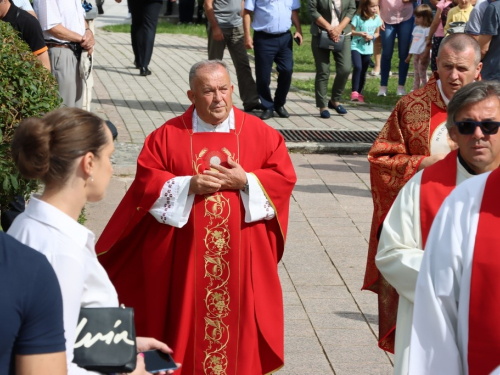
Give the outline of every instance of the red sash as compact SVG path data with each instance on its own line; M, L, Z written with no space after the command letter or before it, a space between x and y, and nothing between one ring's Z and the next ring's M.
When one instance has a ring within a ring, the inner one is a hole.
M457 172L457 150L451 152L442 160L424 169L421 180L420 195L420 219L422 239L424 247L426 243L428 235L435 217L444 200L456 186Z
M433 134L439 125L440 125L446 121L447 117L447 113L446 111L442 111L435 103L431 103L431 110L432 116L430 121L429 136L429 146L432 139Z
M223 191L203 196L198 194L193 205L195 229L195 305L194 352L195 374L237 374L237 367L240 315L240 272L241 227L240 196L237 191ZM237 136L233 133L202 133L192 135L193 168L195 174L210 168L210 163L220 164L227 167L227 159L230 155L237 163L239 158Z
M490 175L487 180L482 201L474 249L472 267L469 312L468 366L470 375L488 374L500 365L500 328L498 310L500 298L500 256L498 252L500 240L500 202L499 198L500 178L500 169L496 169Z

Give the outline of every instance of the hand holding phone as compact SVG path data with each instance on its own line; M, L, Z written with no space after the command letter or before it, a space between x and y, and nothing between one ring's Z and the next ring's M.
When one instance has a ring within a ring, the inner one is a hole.
M170 354L162 352L158 350L151 350L143 352L146 370L151 373L156 373L162 371L174 370L178 369L178 366L170 355Z
M294 40L296 43L296 44L300 46L300 39L298 36L294 38Z

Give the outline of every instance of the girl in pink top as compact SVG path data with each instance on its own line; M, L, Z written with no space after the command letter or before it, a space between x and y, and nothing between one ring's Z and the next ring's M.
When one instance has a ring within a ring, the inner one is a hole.
M380 15L384 23L381 28L382 53L381 64L381 85L378 96L387 96L387 88L390 68L396 36L398 38L399 72L397 95L405 95L406 93L404 86L406 81L409 65L405 60L408 55L412 37L413 25L413 3L409 0L379 0Z

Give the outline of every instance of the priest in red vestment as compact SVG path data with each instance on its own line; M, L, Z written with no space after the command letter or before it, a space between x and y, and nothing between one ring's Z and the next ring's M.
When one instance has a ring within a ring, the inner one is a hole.
M448 106L448 116L446 125L451 137L459 146L458 150L452 151L442 160L424 169L411 178L399 193L384 221L380 236L378 250L375 260L378 268L384 278L398 292L397 321L392 322L395 326L395 351L394 374L408 374L408 360L416 283L428 235L435 216L444 200L456 186L477 174L481 174L496 169L500 163L500 145L497 124L487 124L483 130L467 120L483 121L494 117L499 102L496 91L500 92L500 86L493 82L479 81L467 85L455 93Z
M476 165L484 164L482 168L492 171L469 179L456 188L444 202L433 223L429 233L416 286L409 361L410 365L409 374L427 375L444 374L498 375L500 371L500 327L498 320L498 305L500 298L500 201L500 171L498 167L500 160L500 83L495 81L473 83L455 95L467 97L459 113L468 115L457 123L458 131L470 133L468 144ZM458 148L461 154L466 143L461 143Z
M466 34L455 34L444 39L439 50L437 72L424 87L411 93L399 100L394 110L373 145L369 153L371 187L374 206L364 283L362 289L370 290L378 294L379 306L379 347L394 353L394 331L398 299L397 293L380 274L375 263L381 225L399 191L416 172L444 158L456 145L449 137L445 125L447 104L457 90L463 86L479 78L482 65L480 61L480 49L476 40Z
M259 119L233 107L231 98L233 89L226 66L222 61L200 61L191 68L189 98L193 104L184 114L171 120L149 135L139 156L136 177L105 229L96 246L99 257L117 290L122 303L135 308L137 333L162 339L173 348L175 361L183 363L179 374L240 375L268 374L280 368L284 362L284 325L282 293L276 267L283 253L287 230L290 195L297 179L282 136Z

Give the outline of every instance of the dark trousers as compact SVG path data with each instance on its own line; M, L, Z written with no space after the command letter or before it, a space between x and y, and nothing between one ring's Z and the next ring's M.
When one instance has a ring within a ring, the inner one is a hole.
M284 105L291 85L293 69L293 40L290 32L279 34L271 34L255 31L254 36L255 70L256 78L257 92L264 107L271 110ZM271 74L273 63L276 63L276 69L278 73L277 87L273 101L270 90Z
M211 24L207 22L208 46L208 58L211 60L217 59L222 60L224 55L224 51L227 46L236 71L240 96L245 110L253 108L259 105L259 97L257 93L256 84L253 78L247 51L244 45L244 33L242 25L238 27L221 29L224 36L223 41L217 41L213 39Z
M351 50L351 56L353 68L352 79L352 90L361 94L365 84L367 69L368 71L371 55L367 55L361 54L355 50Z
M330 98L332 102L339 102L344 91L352 67L351 58L351 36L345 36L343 49L340 51L332 51L319 48L319 37L313 35L311 39L311 46L315 62L316 69L315 84L316 107L321 108L327 108L328 99L327 89L330 76L330 55L332 55L335 63L335 75Z
M189 23L193 21L193 17L195 2L195 0L179 0L178 6L179 14L179 22L184 23Z
M130 10L132 18L131 33L132 46L133 48L136 64L142 67L148 67L151 60L159 14L163 2L155 2L136 0L131 0L129 3Z

